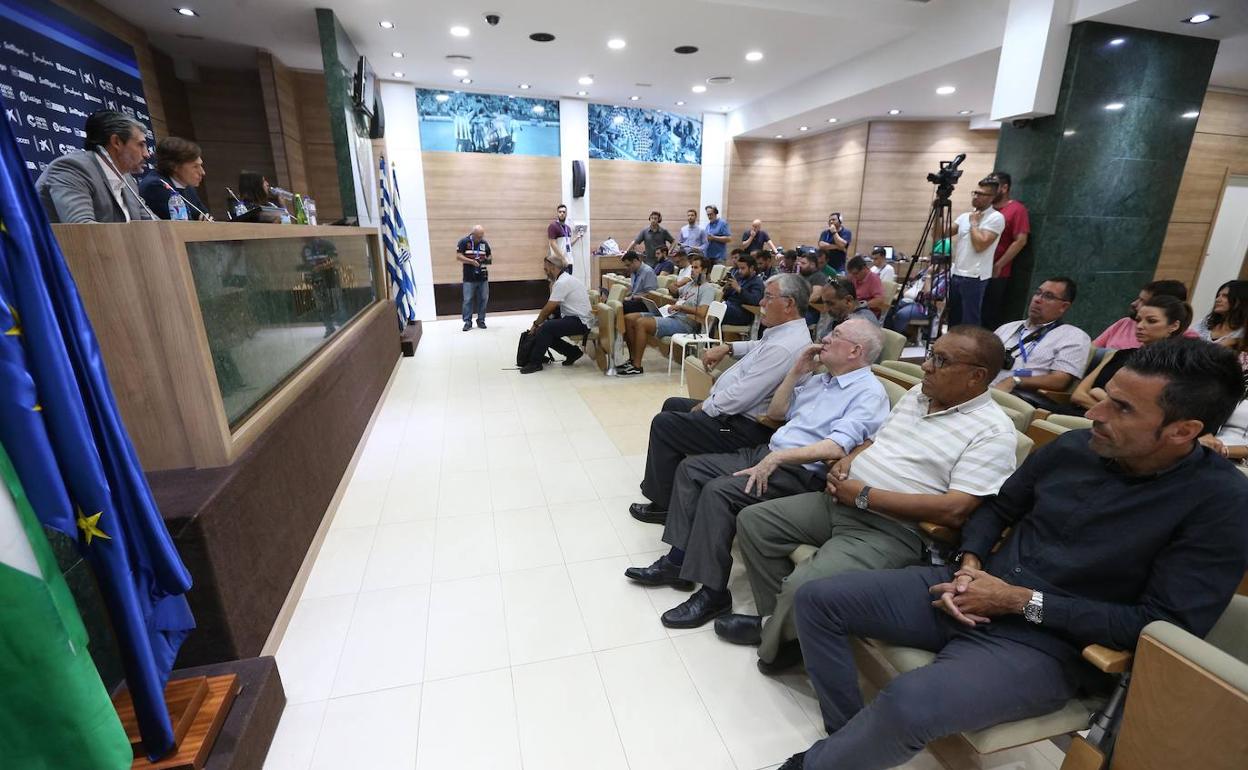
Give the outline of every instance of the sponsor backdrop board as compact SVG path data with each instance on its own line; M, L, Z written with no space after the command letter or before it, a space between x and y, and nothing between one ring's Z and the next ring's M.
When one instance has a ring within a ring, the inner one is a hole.
M559 118L559 103L554 100L466 92L417 89L422 149L426 151L448 151L547 156L558 157L560 153Z
M136 118L146 126L149 144L154 140L137 62L132 47L46 0L0 0L0 103L15 135L32 180L55 158L83 147L85 118L96 110L115 109Z
M701 119L665 111L594 104L590 104L588 113L590 158L601 159L672 163L701 164L702 126Z

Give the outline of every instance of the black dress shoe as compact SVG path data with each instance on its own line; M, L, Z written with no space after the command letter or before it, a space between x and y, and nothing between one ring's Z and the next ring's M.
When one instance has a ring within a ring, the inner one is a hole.
M533 363L527 364L519 369L520 374L528 374L538 372L543 369L543 363L539 362L537 363Z
M630 567L625 570L625 576L634 581L650 586L659 586L666 585L682 591L692 591L695 586L693 582L680 578L680 566L673 563L664 555L647 567Z
M729 614L716 618L714 625L715 634L720 638L734 644L757 646L761 643L762 620L761 616L738 614Z
M572 354L568 355L562 363L563 366L573 366L584 354L583 350L577 349Z
M778 770L804 770L804 757L806 752L801 752L790 757Z
M651 503L635 503L630 505L629 510L631 516L636 519L646 523L661 524L665 524L667 516L667 511L656 507Z
M731 595L726 592L713 595L704 587L693 594L688 600L664 613L661 617L662 625L671 628L693 628L701 626L720 615L730 612L732 604Z
M478 321L477 324L478 328L484 329L488 328L487 327L484 321Z
M791 640L781 644L774 659L770 662L759 659L757 663L758 670L765 675L773 675L782 673L799 665L804 661L798 640Z

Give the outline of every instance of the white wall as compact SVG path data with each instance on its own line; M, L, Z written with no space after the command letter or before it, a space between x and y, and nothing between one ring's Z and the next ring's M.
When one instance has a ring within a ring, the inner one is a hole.
M380 92L386 117L387 131L385 142L388 160L395 170L400 194L400 211L405 224L416 282L418 318L422 320L436 320L433 290L432 263L429 248L428 222L415 87L408 84L393 82L381 82Z
M1207 312L1212 303L1217 288L1226 282L1238 278L1248 244L1248 176L1232 176L1228 181L1211 233L1207 252L1201 266L1200 273L1190 298L1197 315Z
M717 113L702 113L702 152L700 206L699 214L705 227L705 206L714 204L722 215L726 216L725 185L728 141L727 120L725 115Z
M580 224L586 225L586 233L573 248L574 275L588 283L591 268L589 255L592 249L593 235L589 230L590 212L591 182L587 181L584 198L575 199L572 195L572 161L579 160L588 168L589 151L588 146L588 103L582 99L560 99L560 151L562 203L568 206L568 225L573 226ZM551 217L556 215L552 204Z

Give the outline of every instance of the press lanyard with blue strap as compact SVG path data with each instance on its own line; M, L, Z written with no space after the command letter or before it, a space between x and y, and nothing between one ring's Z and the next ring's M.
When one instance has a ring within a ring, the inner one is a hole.
M1058 321L1047 324L1035 330L1025 338L1023 333L1026 326L1026 321L1022 322L1018 328L1017 332L1019 341L1015 347L1024 364L1028 362L1029 355L1046 335L1061 323L1060 318ZM1029 348L1026 343L1029 338L1032 342Z
M468 240L469 249L466 251L474 253L476 258L480 264L474 268L474 275L483 275L488 267L481 261L485 256L480 252L479 245L485 243L485 241L478 243L469 235Z

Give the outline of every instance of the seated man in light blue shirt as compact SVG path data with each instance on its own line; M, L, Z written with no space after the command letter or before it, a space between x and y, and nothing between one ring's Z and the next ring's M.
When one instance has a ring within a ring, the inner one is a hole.
M640 299L648 292L658 289L658 281L654 269L643 261L639 255L633 252L623 254L622 259L626 272L630 277L630 287L629 294L622 302L625 314L647 312L648 308Z
M698 211L690 208L687 212L687 224L680 228L679 243L683 250L687 252L694 249L704 253L707 249L709 242L706 230L698 225Z
M690 599L661 615L663 625L674 628L695 628L731 610L732 600L727 587L732 562L731 548L736 532L736 514L756 502L824 489L828 464L846 456L878 430L888 416L890 405L886 391L870 369L884 342L879 326L858 318L844 323L820 343L811 345L797 358L770 401L766 417L774 421L788 420L773 435L769 443L722 454L706 454L688 457L678 465L663 537L672 550L648 567L629 567L625 576L644 585L669 585L681 590L691 590L697 582L703 585ZM820 363L827 368L827 374L813 375Z

